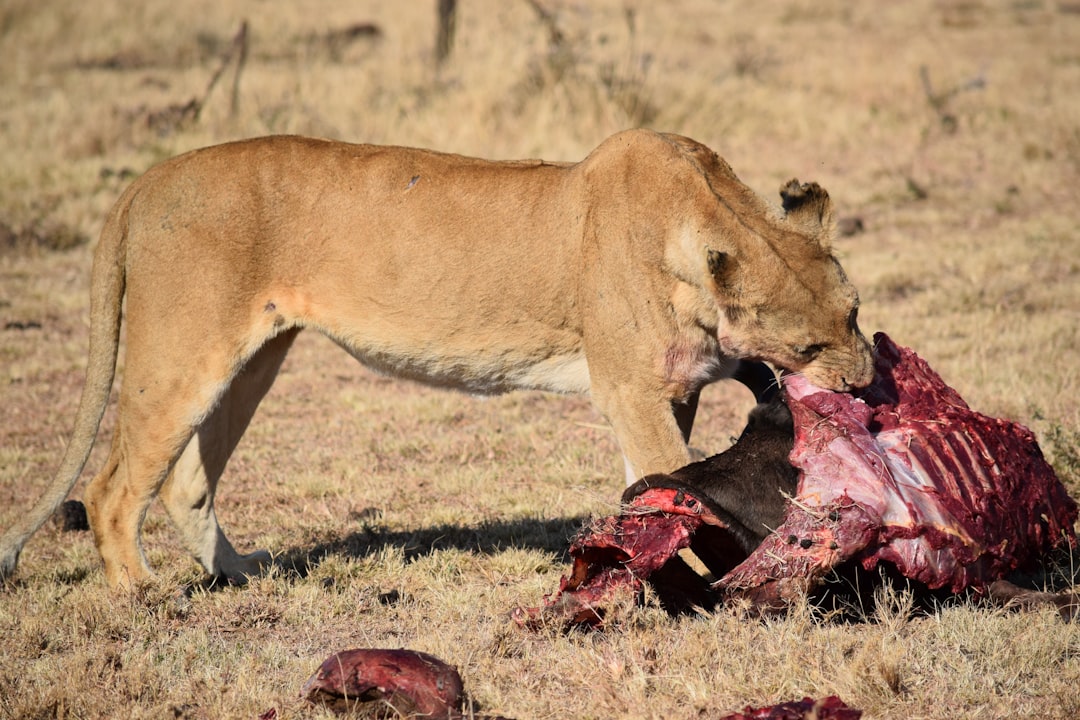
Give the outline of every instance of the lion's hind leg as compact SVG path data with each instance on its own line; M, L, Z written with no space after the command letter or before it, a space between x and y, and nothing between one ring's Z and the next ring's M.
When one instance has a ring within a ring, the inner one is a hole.
M114 589L131 588L153 576L142 549L141 530L149 505L193 431L191 418L176 410L169 412L158 403L159 412L153 414L150 407L138 404L128 412L122 399L120 413L109 457L105 465L87 486L84 496L86 508L97 547L103 561L107 582Z
M270 340L257 351L234 378L217 405L191 438L161 489L160 497L184 544L211 576L241 582L262 572L270 562L270 555L265 550L242 555L235 550L217 522L214 501L217 485L229 458L244 433L260 402L270 388L298 330L290 330Z
M85 494L86 507L108 583L114 588L130 587L153 576L142 549L141 530L148 507L171 475L163 500L167 510L179 529L186 545L194 551L219 547L219 529L213 513L213 488L232 448L245 428L257 400L244 412L234 413L236 393L248 384L248 374L235 364L243 343L227 341L221 334L179 334L173 327L160 324L135 328L137 317L129 321L127 365L120 393L119 414L111 452L105 467L88 485ZM261 371L249 374L264 381L253 383L257 387L268 387L295 331L289 331L268 342L250 358ZM236 558L224 552L226 566ZM147 311L140 318L155 316Z

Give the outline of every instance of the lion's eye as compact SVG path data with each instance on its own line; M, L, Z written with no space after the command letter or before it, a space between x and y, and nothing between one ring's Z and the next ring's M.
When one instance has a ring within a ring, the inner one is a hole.
M812 345L800 346L794 346L793 351L803 359L808 361L812 360L825 350L825 346L822 344L810 344Z

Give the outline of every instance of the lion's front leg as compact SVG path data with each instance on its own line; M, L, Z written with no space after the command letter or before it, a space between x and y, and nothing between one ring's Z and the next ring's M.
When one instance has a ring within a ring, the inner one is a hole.
M655 388L627 382L606 386L594 382L591 392L594 402L607 418L615 433L624 457L628 485L647 474L671 472L691 462L692 458L683 430L677 420L672 399L663 395ZM693 416L689 410L695 406L687 406L682 418L688 435Z
M691 434L697 410L700 392L694 392L683 402L671 401L670 406L671 411L685 443L689 444ZM634 484L641 476L628 456L623 454L626 486ZM689 447L691 461L697 461L705 458L705 453L693 447Z

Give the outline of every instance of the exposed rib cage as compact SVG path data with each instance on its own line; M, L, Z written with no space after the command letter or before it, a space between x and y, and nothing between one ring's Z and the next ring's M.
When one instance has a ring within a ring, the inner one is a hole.
M875 338L877 375L873 386L853 394L835 393L814 387L800 376L786 376L784 382L797 433L791 460L801 471L798 495L780 528L718 585L730 594L748 595L763 603L778 604L844 560L856 559L869 569L886 560L903 574L932 588L982 586L1027 563L1062 541L1075 542L1073 527L1078 509L1040 453L1032 432L1020 424L975 413L922 359L880 333Z

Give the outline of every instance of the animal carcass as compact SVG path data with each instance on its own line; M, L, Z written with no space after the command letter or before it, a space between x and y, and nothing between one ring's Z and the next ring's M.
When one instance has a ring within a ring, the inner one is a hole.
M648 579L664 603L674 607L744 598L761 611L777 610L817 586L830 571L849 561L870 570L882 562L931 589L982 588L1039 558L1061 543L1073 544L1077 507L1044 459L1031 431L1019 424L974 412L919 356L880 333L876 337L875 381L867 388L846 394L821 390L798 375L784 375L782 386L791 424L775 402L757 407L746 430L729 451L667 475L648 476L626 491L624 513L596 521L577 536L570 549L575 562L556 595L541 608L516 611L520 623L536 623L558 618L574 623L602 621L605 606L621 591L640 592ZM675 554L689 546L718 580L709 585ZM789 460L793 475L784 475L785 460Z

